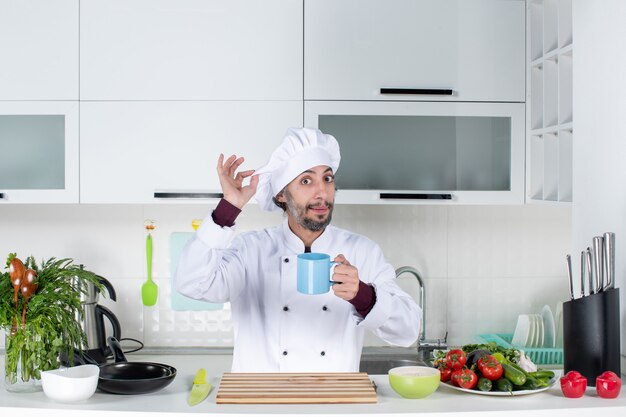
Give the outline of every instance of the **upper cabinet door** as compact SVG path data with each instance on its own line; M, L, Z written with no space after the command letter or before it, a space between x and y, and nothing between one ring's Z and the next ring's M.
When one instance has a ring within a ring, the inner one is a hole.
M281 141L287 128L302 125L302 101L276 101L272 102L254 101L237 102L233 101L106 101L106 102L81 102L80 146L81 203L155 203L181 200L189 202L193 198L216 198L221 189L215 168L219 154L245 156L244 169L255 169L266 163L272 151Z
M79 107L77 101L0 101L0 204L11 203L79 203L78 155L79 151L78 128L79 124L78 117Z
M80 63L81 67L81 100L302 100L303 32L302 1L283 0L82 0L80 9L81 25Z
M520 0L315 0L305 2L305 100L402 100L496 101L525 102L525 2ZM385 93L381 89L396 89Z
M0 100L78 100L78 59L79 13L78 0L0 0Z

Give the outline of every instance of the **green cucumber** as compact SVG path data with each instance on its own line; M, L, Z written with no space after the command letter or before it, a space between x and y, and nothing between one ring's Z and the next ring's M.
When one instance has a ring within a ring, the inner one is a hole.
M495 381L495 386L498 391L507 392L512 393L513 389L513 384L507 378L503 377Z
M515 385L520 386L525 384L527 378L523 370L518 369L510 364L506 363L503 363L502 366L504 370L504 375L509 381Z
M548 370L539 370L535 372L530 372L527 374L535 378L541 379L545 379L545 378L549 379L553 378L556 374L552 371Z
M484 377L480 377L477 384L477 389L481 391L491 391L493 385L492 381Z
M540 383L539 380L531 376L527 376L526 379L525 383L521 386L522 389L529 390L535 390L545 386Z

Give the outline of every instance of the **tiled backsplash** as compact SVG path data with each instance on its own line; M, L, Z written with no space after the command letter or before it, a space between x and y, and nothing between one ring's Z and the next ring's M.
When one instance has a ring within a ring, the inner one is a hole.
M568 299L563 257L571 248L571 210L567 208L539 205L511 206L374 206L338 205L335 210L333 225L366 235L380 244L389 262L395 267L409 265L419 269L426 285L426 332L428 338L442 337L448 331L450 344L472 343L475 334L489 332L512 332L518 313L539 312L545 303L554 307L557 302ZM31 254L38 259L52 257L71 258L110 280L117 291L117 302L102 300L121 320L123 337L131 337L142 341L149 347L184 347L232 346L233 340L229 306L217 311L173 311L170 306L170 280L169 237L172 232L191 231L191 219L204 217L212 207L201 204L175 204L171 205L0 205L0 257L15 251L22 259ZM159 300L155 307L142 307L140 291L146 275L144 219L155 219L153 275L159 287ZM281 214L263 212L255 205L248 205L237 222L239 232L273 225L281 221ZM417 284L412 276L404 275L399 278L401 286L417 297ZM375 336L366 337L366 345L383 345Z

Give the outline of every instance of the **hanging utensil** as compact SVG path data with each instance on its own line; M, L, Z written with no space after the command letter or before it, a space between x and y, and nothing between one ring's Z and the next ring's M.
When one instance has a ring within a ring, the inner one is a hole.
M571 257L568 253L566 256L567 271L568 281L570 293L571 300L575 299L573 287L572 267L571 262Z
M603 236L603 240L604 268L606 279L604 283L603 290L611 289L614 287L615 273L615 233L610 232L606 232Z
M594 285L595 289L595 294L601 291L603 287L603 239L600 235L593 238L593 254L595 270L595 281Z
M147 270L147 279L142 286L142 301L145 306L152 306L156 304L158 293L158 287L152 279L152 237L150 232L155 229L154 223L152 221L148 221L145 227L148 232L146 240L146 248Z

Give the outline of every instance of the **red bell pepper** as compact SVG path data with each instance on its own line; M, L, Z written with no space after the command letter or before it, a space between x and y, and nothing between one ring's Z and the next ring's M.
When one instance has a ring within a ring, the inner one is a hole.
M568 398L578 398L582 397L585 392L587 385L587 379L583 375L576 371L570 371L562 377L560 379L561 388L564 396Z
M600 375L596 378L596 391L598 395L603 398L615 398L619 395L621 387L621 381L620 377L613 372L609 371L605 371Z

